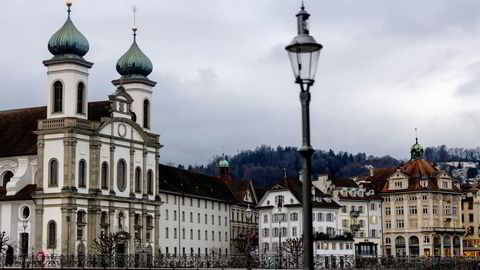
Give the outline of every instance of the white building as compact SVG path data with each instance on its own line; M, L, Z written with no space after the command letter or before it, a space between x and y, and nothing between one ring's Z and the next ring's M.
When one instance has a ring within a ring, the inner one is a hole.
M272 189L268 190L259 202L257 208L259 216L259 238L260 252L274 255L279 253L279 242L284 246L287 238L298 238L302 237L303 230L302 217L302 184L297 178L285 177L277 184ZM346 240L338 226L339 222L338 218L340 205L333 200L330 195L325 194L316 187L312 186L312 201L313 211L312 213L314 238L316 242L314 245L314 254L321 255L329 255L346 254L353 255L353 248L352 250L353 239ZM335 247L334 252L331 252L331 246ZM348 247L345 243L349 243ZM285 253L283 249L280 250Z
M118 247L118 253L133 253L143 250L155 254L159 246L159 235L160 205L158 184L159 136L150 131L152 90L156 83L147 77L152 72L152 63L140 50L135 40L135 28L133 43L128 51L118 60L116 68L122 77L112 83L116 86L105 101L88 102L88 95L95 87L90 88L88 79L89 71L93 64L83 58L89 50L88 41L75 27L70 17L70 4L66 23L49 39L48 48L54 57L43 62L47 69L47 85L45 93L49 102L43 107L20 109L0 112L0 124L2 131L0 138L0 200L0 231L5 231L12 241L9 253L27 253L41 251L58 254L94 254L92 242L103 232L117 233L124 237Z
M199 255L230 254L230 212L235 199L229 187L219 178L167 166L159 164L159 178L160 196L162 200L160 230L160 253L166 255Z
M332 195L334 200L341 206L339 213L339 230L342 232L349 232L353 234L355 242L355 256L382 256L383 245L382 244L382 200L368 184L361 184L359 185L350 179L330 179L326 176L322 176L311 183L324 192Z

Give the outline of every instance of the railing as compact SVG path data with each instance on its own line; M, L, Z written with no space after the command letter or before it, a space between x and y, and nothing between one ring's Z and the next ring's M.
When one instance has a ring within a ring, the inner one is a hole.
M94 129L98 124L98 123L91 121L77 118L73 118L67 117L68 118L52 119L48 119L42 120L38 122L38 129L41 130L51 129L68 128L92 129Z
M359 217L360 215L360 211L358 210L351 210L350 213L351 216L354 217Z
M351 223L350 228L352 232L356 232L360 230L361 227L360 224L352 224Z
M60 269L64 268L91 269L146 268L155 269L166 268L170 269L179 268L225 268L284 269L298 269L303 267L301 256L284 255L280 257L276 255L263 255L241 256L226 255L192 256L167 256L163 255L155 256L143 254L139 255L121 255L101 256L97 255L75 256L48 255L44 257L0 255L0 269L17 269L21 268L28 269ZM342 256L318 256L314 256L315 269L410 269L429 270L433 269L442 270L475 270L480 266L480 259L468 257L446 257L442 258L434 257L363 257L358 255L356 259L352 255Z
M302 267L302 256L276 255L263 255L241 256L228 255L190 256L164 256L166 255L153 256L145 254L139 255L120 255L102 256L96 255L74 256L49 255L42 258L30 256L26 257L18 256L0 256L0 269L16 268L33 269L58 269L68 268L89 269L96 268L100 269L123 268L149 268L156 269L167 268L171 269L176 268L228 268L283 269L298 269ZM355 267L354 255L322 256L318 255L314 257L315 269L351 269Z

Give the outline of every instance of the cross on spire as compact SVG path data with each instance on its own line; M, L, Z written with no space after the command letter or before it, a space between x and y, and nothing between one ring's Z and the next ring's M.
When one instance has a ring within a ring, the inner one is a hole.
M134 42L136 39L136 33L137 29L136 22L136 14L137 10L136 6L134 6L132 7L133 15L133 23L132 32L133 30Z

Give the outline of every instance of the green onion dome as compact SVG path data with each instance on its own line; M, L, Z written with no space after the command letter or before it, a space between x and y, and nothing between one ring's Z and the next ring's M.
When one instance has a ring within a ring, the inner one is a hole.
M224 168L229 167L229 162L224 158L220 160L218 164L218 167L222 168L222 167Z
M55 56L70 55L74 55L82 57L87 53L89 49L89 45L88 41L85 37L75 26L72 21L70 17L70 7L68 10L68 16L66 21L62 27L51 37L48 43L48 50Z
M117 62L116 67L117 72L124 77L134 77L138 76L142 77L146 77L152 72L153 68L152 62L150 60L140 49L136 42L136 28L134 28L134 39L132 44L125 54L123 54Z
M421 159L423 158L424 150L422 146L418 143L418 139L416 139L416 143L413 145L412 146L410 151L411 155L411 159L413 160L417 159Z

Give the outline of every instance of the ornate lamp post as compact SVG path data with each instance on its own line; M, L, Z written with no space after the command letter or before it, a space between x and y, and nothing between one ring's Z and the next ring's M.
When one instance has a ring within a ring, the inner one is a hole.
M313 256L312 208L311 201L311 187L312 155L314 151L310 143L310 130L309 107L311 96L309 90L313 84L320 52L322 45L317 43L313 37L309 35L308 23L308 19L310 15L306 12L302 2L301 10L297 15L298 34L286 48L289 56L295 78L295 83L300 84L300 98L302 109L302 145L299 150L299 152L303 158L302 171L301 179L303 184L302 192L303 198L303 224L304 246L304 256L303 269L314 269Z
M250 208L248 203L248 207L246 211L247 227L247 231L246 233L247 237L246 241L247 241L246 245L247 251L247 270L250 270L251 268L251 246L252 244L250 239L251 237L251 229L250 231L251 222L253 214L251 209Z
M25 261L26 261L27 254L26 254L28 251L28 246L26 233L26 229L28 225L28 221L26 220L22 220L23 231L22 238L21 248L22 258L22 269L25 269L26 267Z

